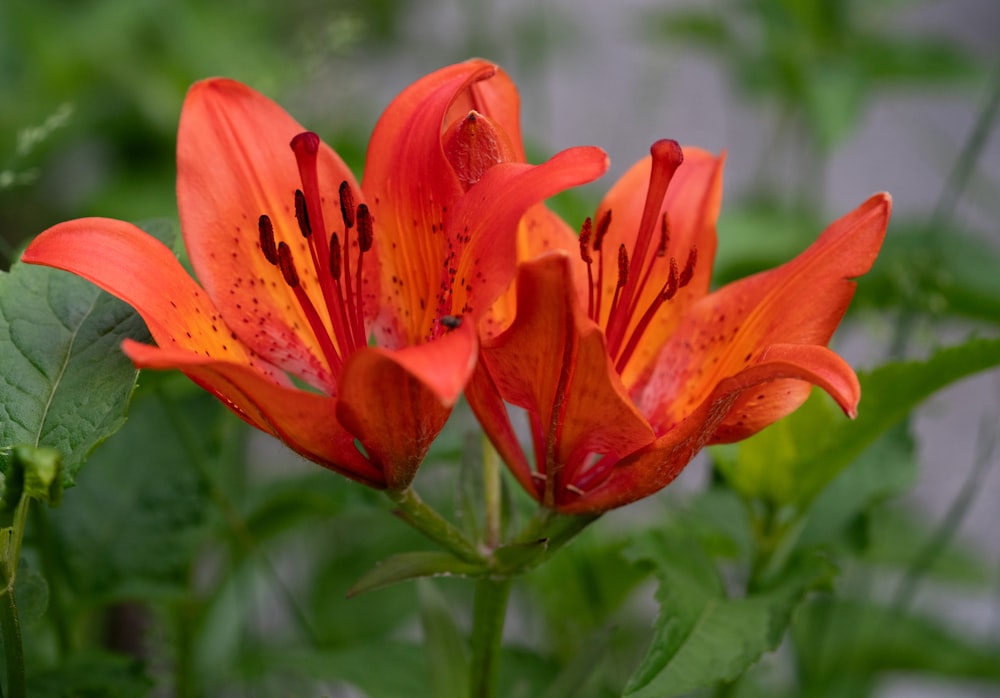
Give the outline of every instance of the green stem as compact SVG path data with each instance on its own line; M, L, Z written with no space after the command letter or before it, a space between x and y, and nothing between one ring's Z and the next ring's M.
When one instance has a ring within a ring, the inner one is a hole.
M400 516L411 526L460 559L469 562L483 562L483 556L461 531L423 501L411 487L401 491L387 491L387 496L396 504Z
M501 482L500 461L497 453L490 442L484 436L483 443L483 475L485 518L485 544L491 550L499 547L501 540Z
M26 697L24 658L20 628L13 587L13 581L9 580L8 586L4 591L5 598L0 603L0 631L2 631L4 646L4 655L7 677L7 691L5 695L9 698L22 698Z
M23 647L14 590L17 566L30 500L29 496L22 496L15 510L12 526L0 566L3 588L0 593L4 598L0 602L0 632L3 638L5 664L7 676L7 687L6 698L22 698L26 695Z
M484 578L477 580L475 590L471 646L472 652L469 691L470 698L494 698L497 694L497 680L499 673L500 653L508 599L513 578Z

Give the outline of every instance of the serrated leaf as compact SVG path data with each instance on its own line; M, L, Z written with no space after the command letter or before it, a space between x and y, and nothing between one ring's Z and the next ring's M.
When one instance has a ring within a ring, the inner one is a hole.
M746 496L765 498L778 505L794 504L802 506L808 503L858 455L926 398L955 381L1000 365L1000 339L976 339L960 345L940 350L927 360L890 363L868 373L858 374L863 392L857 419L851 421L829 408L817 390L798 411L736 446L716 451L730 482Z
M665 534L655 538L646 537L632 549L634 559L652 562L660 583L656 597L661 606L652 642L643 661L626 686L625 695L631 698L667 698L722 681L730 681L742 674L766 652L776 648L783 636L793 612L809 590L827 581L832 573L829 563L818 557L802 557L792 562L769 588L740 598L729 597L715 567L703 550L682 534Z
M354 596L403 581L425 577L454 576L477 576L485 571L482 566L462 561L448 553L433 551L418 551L399 554L389 557L367 573L353 585L349 592L349 596Z
M148 340L148 334L142 321L132 309L82 279L57 270L15 263L9 273L0 273L0 450L23 444L53 447L63 454L63 479L68 485L91 450L121 427L138 372L118 348L124 338Z

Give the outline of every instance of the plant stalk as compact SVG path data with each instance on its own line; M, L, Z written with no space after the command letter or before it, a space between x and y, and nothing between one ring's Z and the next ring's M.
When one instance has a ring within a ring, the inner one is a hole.
M469 693L470 698L495 698L497 694L497 682L499 674L500 656L507 607L512 581L511 577L493 578L488 577L477 580L475 589L471 646L471 663Z

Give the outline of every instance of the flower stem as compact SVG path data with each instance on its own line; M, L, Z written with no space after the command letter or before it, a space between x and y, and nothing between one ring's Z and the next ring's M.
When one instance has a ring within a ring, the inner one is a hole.
M386 495L397 505L399 515L411 526L463 561L472 562L483 562L483 556L461 531L422 500L411 487L401 491L388 490Z
M485 520L485 544L491 550L497 548L501 542L501 477L499 457L489 440L484 437L483 442L483 477Z
M472 652L469 691L470 698L494 698L497 694L497 679L499 674L500 654L507 605L512 581L511 577L493 578L486 577L477 580L475 590L471 646Z

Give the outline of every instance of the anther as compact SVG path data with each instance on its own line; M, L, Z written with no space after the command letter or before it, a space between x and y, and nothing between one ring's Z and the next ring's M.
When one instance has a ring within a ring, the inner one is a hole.
M579 238L580 254L583 261L589 265L593 260L589 250L589 245L592 233L592 220L588 216L584 221L580 233Z
M277 247L277 264L287 285L294 289L299 286L299 278L291 255L291 251L289 247L285 242L280 242Z
M603 240L610 226L612 215L610 208L603 215L597 225L594 240L593 250L596 252L600 252L603 244Z
M670 232L670 226L668 217L668 213L664 211L661 221L660 238L660 242L657 254L658 258L665 256L669 244Z
M449 329L454 329L458 328L461 324L461 317L457 317L452 315L444 315L440 321L443 326Z
M671 257L669 265L669 275L662 296L662 301L667 301L673 298L680 286L679 281L678 266L675 258Z
M305 196L301 189L296 189L294 196L295 210L295 216L301 233L306 239L311 235L312 231L310 224L308 211Z
M366 252L371 249L373 241L373 220L368 207L366 204L360 204L357 208L357 231L359 248L361 252Z
M697 248L692 246L683 271L680 274L678 284L679 287L684 287L692 280L695 266L697 259Z
M269 217L265 214L260 216L258 223L261 249L265 257L270 264L274 265L278 264L279 259L277 249L275 242L273 227Z
M330 246L329 265L331 278L335 281L339 281L341 277L341 267L342 265L341 250L337 233L332 233L330 241Z
M341 182L339 189L339 193L340 207L343 221L346 229L350 229L354 226L355 218L354 219L355 208L353 192L347 180Z
M629 259L627 249L625 245L621 244L619 248L618 259L618 287L620 288L625 286L628 280L629 264Z

